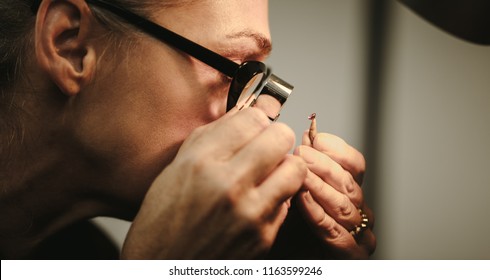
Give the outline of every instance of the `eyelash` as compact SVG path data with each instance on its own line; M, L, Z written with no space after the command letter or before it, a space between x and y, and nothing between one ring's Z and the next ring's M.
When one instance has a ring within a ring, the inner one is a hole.
M222 84L227 86L231 83L232 79L232 78L227 76L227 75L220 73L220 76Z

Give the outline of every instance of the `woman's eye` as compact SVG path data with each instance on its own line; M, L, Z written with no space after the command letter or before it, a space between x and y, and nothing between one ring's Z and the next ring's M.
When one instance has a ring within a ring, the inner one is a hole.
M227 86L231 83L232 79L232 78L224 74L220 74L220 76L222 84Z

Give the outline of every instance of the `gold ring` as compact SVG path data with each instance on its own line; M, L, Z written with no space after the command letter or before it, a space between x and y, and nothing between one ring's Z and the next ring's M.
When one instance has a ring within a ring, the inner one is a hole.
M361 217L361 223L354 228L350 233L352 236L356 237L362 232L367 229L369 220L367 216L362 209L359 208L358 210Z

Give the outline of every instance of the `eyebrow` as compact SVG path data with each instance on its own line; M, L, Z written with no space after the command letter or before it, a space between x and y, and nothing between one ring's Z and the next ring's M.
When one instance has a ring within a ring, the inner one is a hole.
M184 52L212 67L221 72L229 77L233 77L240 65L235 62L196 43L150 20L130 11L125 9L106 0L85 0L87 3L95 5L110 12L119 17L143 31L179 50ZM230 35L231 38L236 38L249 37L254 39L259 49L258 54L268 54L271 49L271 45L270 40L266 37L256 33L245 30ZM40 0L35 0L31 7L33 11L37 10L41 2Z
M269 55L272 50L272 44L270 39L263 35L259 33L248 30L243 30L245 31L242 31L226 35L226 39L231 39L250 38L254 40L259 50L259 54L265 56Z

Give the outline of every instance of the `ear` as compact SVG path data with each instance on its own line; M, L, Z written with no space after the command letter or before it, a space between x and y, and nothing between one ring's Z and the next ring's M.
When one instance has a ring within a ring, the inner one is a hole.
M90 30L93 20L90 10L85 1L81 0L67 0L63 1L49 0L41 2L37 15L35 31L35 46L36 56L41 68L49 74L53 81L64 94L71 96L78 94L86 82L90 80L95 71L96 55L94 47L90 43Z

